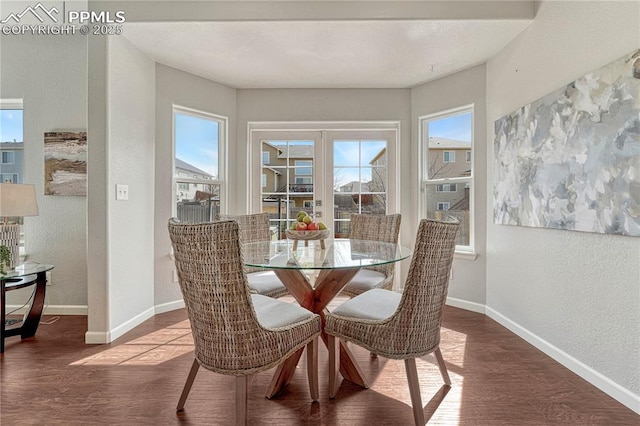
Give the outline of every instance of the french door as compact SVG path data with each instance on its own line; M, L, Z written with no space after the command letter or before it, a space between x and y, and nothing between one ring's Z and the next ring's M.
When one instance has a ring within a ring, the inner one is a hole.
M299 212L303 211L312 216L316 222L324 222L338 239L349 235L350 217L351 213L384 214L396 212L398 207L396 183L397 129L381 129L263 130L251 130L250 169L250 212L269 212L271 230L277 238L285 238L284 232L296 219Z

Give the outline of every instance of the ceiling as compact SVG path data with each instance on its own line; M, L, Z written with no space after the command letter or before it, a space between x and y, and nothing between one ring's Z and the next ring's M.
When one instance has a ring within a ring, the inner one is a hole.
M236 88L408 88L485 62L509 43L532 22L524 20L420 20L322 21L241 21L207 22L137 22L124 24L123 36L154 61Z

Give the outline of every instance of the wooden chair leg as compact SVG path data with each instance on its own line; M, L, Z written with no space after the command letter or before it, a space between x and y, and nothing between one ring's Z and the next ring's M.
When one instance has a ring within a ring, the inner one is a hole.
M311 397L314 402L318 401L319 397L318 374L318 339L316 338L307 344L307 369L309 385Z
M404 360L412 403L415 425L418 426L424 426L425 422L424 413L422 404L421 395L417 371L415 358L412 358Z
M443 358L439 346L434 352L440 371L443 380L446 385L451 386L451 381Z
M336 396L338 388L338 375L340 367L340 340L334 336L330 335L327 335L327 344L329 352L329 396L332 400Z
M185 384L176 409L178 411L183 411L185 403L194 381L198 371L200 365L196 359L194 359L193 363L188 376L187 380Z
M248 376L236 376L236 426L247 426L247 412L248 390Z

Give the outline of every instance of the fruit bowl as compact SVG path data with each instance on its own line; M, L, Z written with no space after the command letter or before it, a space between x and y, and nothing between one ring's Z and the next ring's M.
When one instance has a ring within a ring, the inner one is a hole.
M320 246L324 251L325 247L324 240L331 236L331 231L327 229L328 230L300 230L302 231L287 229L285 233L287 238L294 241L293 246L293 251L297 250L299 240L305 240L305 247L307 246L309 240L320 240Z
M301 231L286 229L286 238L293 240L316 240L329 238L331 234L331 230L305 230Z

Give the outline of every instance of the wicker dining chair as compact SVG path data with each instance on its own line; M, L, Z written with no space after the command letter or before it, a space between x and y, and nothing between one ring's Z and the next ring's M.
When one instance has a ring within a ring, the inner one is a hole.
M235 221L222 221L210 223L180 223L174 218L169 220L168 228L174 251L179 284L183 295L195 345L195 358L177 406L178 411L182 410L196 375L200 366L217 373L236 376L236 424L243 425L247 423L247 401L248 377L277 366L297 351L307 346L307 370L311 397L315 402L318 398L317 344L321 328L321 320L319 316L297 305L250 292L243 267L238 225Z
M457 220L439 221L424 219L419 224L413 256L404 289L402 294L382 289L374 289L348 300L326 315L325 330L328 334L329 358L329 396L334 399L338 389L339 340L352 342L376 354L387 358L404 360L412 403L415 425L425 425L425 421L415 359L434 352L444 383L450 387L451 382L439 347L441 320L447 293L456 237L460 225Z
M219 220L233 220L239 223L240 243L247 243L265 241L270 241L271 237L269 225L268 213L257 213L259 214L235 215L218 215ZM253 293L261 294L270 297L277 298L290 294L285 286L275 274L274 271L257 268L245 267L249 286Z
M349 239L360 239L386 242L397 243L401 219L401 214L382 215L351 214ZM342 290L340 294L353 297L375 288L379 288L391 290L393 285L394 275L394 268L395 263L372 267L362 268Z

